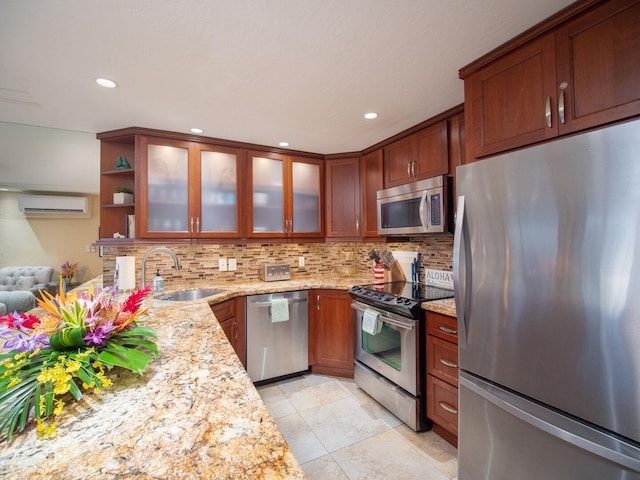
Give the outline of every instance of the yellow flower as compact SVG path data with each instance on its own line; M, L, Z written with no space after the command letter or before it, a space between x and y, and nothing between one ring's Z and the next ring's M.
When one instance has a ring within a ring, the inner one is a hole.
M55 408L53 412L56 416L61 414L59 413L62 413L63 408L65 404L64 403L62 400L58 400L57 399Z
M108 387L112 385L112 380L107 377L106 376L102 370L101 372L97 373L96 376L100 381L100 382L104 388Z
M9 389L18 384L21 382L21 379L17 377L13 377L15 378L12 378L7 387L7 389Z
M71 374L78 371L81 367L82 366L81 362L80 362L76 360L70 360L66 362L66 372Z

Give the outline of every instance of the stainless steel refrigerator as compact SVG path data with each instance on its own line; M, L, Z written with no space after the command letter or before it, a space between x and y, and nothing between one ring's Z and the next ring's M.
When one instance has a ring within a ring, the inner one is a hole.
M640 479L640 119L460 166L457 170L458 209L454 245L454 281L459 328L460 380L459 397L459 480L621 480Z

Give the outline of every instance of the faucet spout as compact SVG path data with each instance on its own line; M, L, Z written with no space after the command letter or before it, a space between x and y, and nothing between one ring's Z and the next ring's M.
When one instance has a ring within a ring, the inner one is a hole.
M159 252L163 252L169 254L172 258L174 262L174 266L176 270L180 270L182 268L179 260L176 254L172 249L165 247L155 247L146 252L142 259L141 270L141 288L144 288L145 284L146 276L146 262L149 255L153 253Z

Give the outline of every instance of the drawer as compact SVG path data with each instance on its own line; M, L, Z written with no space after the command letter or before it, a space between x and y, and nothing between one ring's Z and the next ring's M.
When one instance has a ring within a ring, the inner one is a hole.
M456 387L458 386L458 350L457 345L428 334L427 339L427 373L433 375L446 382Z
M458 430L458 389L446 383L431 375L427 376L427 416L435 423L454 435L457 436Z
M228 300L218 304L212 305L211 308L218 321L221 323L225 320L236 316L236 303L234 299Z
M453 317L433 312L427 312L426 319L427 317L427 333L451 342L457 344L458 340L458 326L456 317Z

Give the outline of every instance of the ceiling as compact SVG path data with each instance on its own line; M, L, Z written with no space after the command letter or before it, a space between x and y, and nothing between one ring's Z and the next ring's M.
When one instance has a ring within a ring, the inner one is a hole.
M463 102L463 85L457 70L572 2L565 0L127 0L96 1L92 0L0 0L0 121L12 123L92 133L132 126L186 132L192 127L203 128L205 136L276 146L279 141L288 141L291 149L324 154L361 150ZM112 90L99 87L94 80L99 76L114 79L119 87ZM372 110L380 114L376 120L365 120L362 115Z

